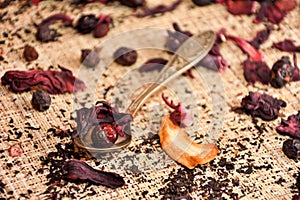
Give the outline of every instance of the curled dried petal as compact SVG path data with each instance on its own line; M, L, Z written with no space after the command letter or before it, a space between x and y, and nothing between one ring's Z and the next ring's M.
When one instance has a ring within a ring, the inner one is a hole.
M180 104L182 103L178 103L178 105L175 105L172 100L170 101L168 101L166 97L162 93L162 98L167 105L175 111L171 112L170 117L174 124L179 125L177 126L181 125L186 126L192 122L192 117L190 113Z
M156 14L162 14L166 12L172 11L173 10L178 6L181 4L182 0L176 0L175 2L168 6L163 5L159 5L153 8L149 8L145 7L143 11L143 13L140 13L136 16L141 17L152 16Z
M167 60L163 58L155 58L151 59L147 61L142 65L139 67L138 71L141 72L147 72L156 70L160 71L164 66L166 63L167 65L168 60Z
M51 94L61 94L69 92L76 92L85 88L85 84L74 76L71 71L61 66L58 67L62 70L61 71L47 70L46 71L42 70L35 70L23 71L15 70L7 71L1 78L1 85L8 85L10 89L14 92L21 92L30 90L32 87L36 86L46 91Z
M104 147L111 146L116 141L118 136L125 137L126 131L130 131L130 124L133 119L131 115L124 113L120 113L117 109L113 107L105 101L99 101L96 106L89 108L82 108L76 112L77 116L75 120L77 124L77 131L71 136L74 138L78 136L91 146L96 147Z
M273 120L277 118L281 107L286 107L286 102L282 100L280 100L264 93L263 94L256 92L249 92L249 95L243 98L241 104L246 113L251 115L253 117L259 117L267 121Z
M282 51L291 52L300 52L300 45L298 46L295 45L293 40L287 39L284 40L280 42L274 43L273 42L273 47L274 47Z
M110 172L102 171L93 168L86 163L79 160L68 160L70 161L66 161L62 167L63 173L63 175L65 175L67 179L78 180L87 180L97 184L103 185L114 189L115 188L121 187L125 185L124 179L118 174Z
M270 74L271 70L270 69L264 61L260 62L250 61L248 58L247 60L243 62L244 74L244 76L247 82L253 83L253 84L258 81L264 84L268 84L270 80Z
M281 118L281 123L280 125L276 127L276 131L279 133L291 136L291 137L300 139L300 112L299 110L297 114L290 115L287 119L288 120L282 119Z

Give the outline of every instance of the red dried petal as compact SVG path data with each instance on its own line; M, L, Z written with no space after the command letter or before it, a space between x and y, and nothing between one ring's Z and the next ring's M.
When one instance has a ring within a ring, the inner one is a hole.
M276 119L278 117L279 111L281 107L286 107L286 102L282 100L280 100L264 93L263 94L256 92L249 92L249 95L243 98L241 104L246 113L251 115L253 117L259 117L264 120L268 121Z
M260 45L264 43L269 37L270 34L273 29L273 27L271 26L267 26L267 28L258 32L254 38L249 42L254 48L259 49Z
M79 160L68 160L70 161L66 161L62 167L63 173L68 179L77 180L87 180L97 184L103 185L112 188L116 188L121 187L125 185L125 182L123 178L118 174L95 169L86 163Z
M163 58L152 58L154 59L147 60L144 64L139 67L138 71L141 72L147 72L156 70L160 71L167 63L169 61Z
M228 34L224 34L224 35L226 38L227 39L233 40L244 52L248 54L250 58L254 61L259 62L263 61L263 56L262 52L261 52L253 47L250 43L243 39L238 37L233 36Z
M257 2L251 0L235 1L231 0L227 0L226 4L227 8L227 10L231 13L235 15L246 14L252 14L256 12Z
M143 11L143 13L139 13L137 16L137 17L141 17L152 16L156 14L162 14L166 12L172 11L173 10L178 6L181 4L182 0L176 0L175 2L168 6L163 5L159 5L153 8L149 8L145 7Z
M189 125L192 121L192 117L188 111L180 104L182 103L178 103L178 105L175 105L172 100L170 101L169 102L162 92L162 98L165 103L171 108L175 110L172 113L171 111L170 117L173 123L177 125L181 125L185 126Z
M300 45L298 46L295 45L293 40L287 39L284 40L280 42L274 43L273 42L273 47L274 47L282 51L291 52L300 52Z
M35 5L38 5L40 1L41 0L30 0L31 3Z
M288 135L294 138L300 138L300 111L297 112L299 113L292 115L290 115L287 120L282 119L280 125L276 127L276 131L279 133Z
M253 83L253 84L258 81L264 84L268 84L270 80L270 74L271 70L270 69L265 62L260 62L250 61L248 58L247 60L243 62L244 74L244 76L247 82Z
M276 1L270 0L266 0L261 2L261 6L258 12L256 17L253 22L256 23L262 22L266 16L268 20L273 23L276 24L280 23L288 12L294 9L296 6L297 5L295 0L274 0Z
M59 66L62 71L42 70L34 70L24 71L12 70L5 73L1 79L2 85L8 85L10 89L14 92L21 92L30 90L30 88L36 86L41 88L51 94L61 94L69 92L76 92L85 88L85 84L74 76L71 71L63 67Z

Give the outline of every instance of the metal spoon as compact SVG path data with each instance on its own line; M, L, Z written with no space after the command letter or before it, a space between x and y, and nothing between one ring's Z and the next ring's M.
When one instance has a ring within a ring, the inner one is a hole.
M193 36L189 38L179 47L174 55L159 74L157 80L152 84L148 87L133 100L125 112L130 114L134 117L147 98L149 97L162 87L164 85L170 81L174 79L186 71L194 66L204 58L208 53L212 47L216 38L215 32L211 31L205 31ZM104 148L100 148L88 147L83 144L78 136L74 141L78 146L87 150L91 152L108 152L120 150L130 144L132 138L130 134L127 134L123 137L119 137L112 147Z

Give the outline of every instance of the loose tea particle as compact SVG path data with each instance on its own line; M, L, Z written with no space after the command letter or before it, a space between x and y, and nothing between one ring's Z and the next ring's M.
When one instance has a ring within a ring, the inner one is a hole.
M86 163L82 161L78 160L67 160L62 167L63 173L66 177L66 178L74 180L87 180L97 184L103 185L114 189L115 188L121 187L125 185L125 181L124 180L120 175L115 173L98 170L93 168Z
M24 56L25 60L30 62L37 59L39 55L35 48L34 47L29 45L25 45L23 53L23 58Z
M210 5L214 3L214 0L192 0L193 3L198 6L205 6Z
M133 49L125 47L121 47L115 51L113 55L115 62L123 66L128 66L133 65L136 61L138 56L137 52Z
M37 90L33 92L32 99L32 104L35 109L41 112L48 110L50 106L51 102L51 98L49 94L46 91L42 90Z

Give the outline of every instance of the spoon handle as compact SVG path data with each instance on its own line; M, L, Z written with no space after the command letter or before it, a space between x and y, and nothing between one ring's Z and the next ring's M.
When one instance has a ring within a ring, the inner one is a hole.
M129 106L126 112L132 114L133 118L136 113L147 98L149 97L159 89L165 84L170 81L174 79L186 71L194 66L204 58L208 53L212 47L215 41L216 37L215 33L212 31L206 31L193 36L189 38L180 46L171 59L161 71L158 76L158 79L135 98Z

